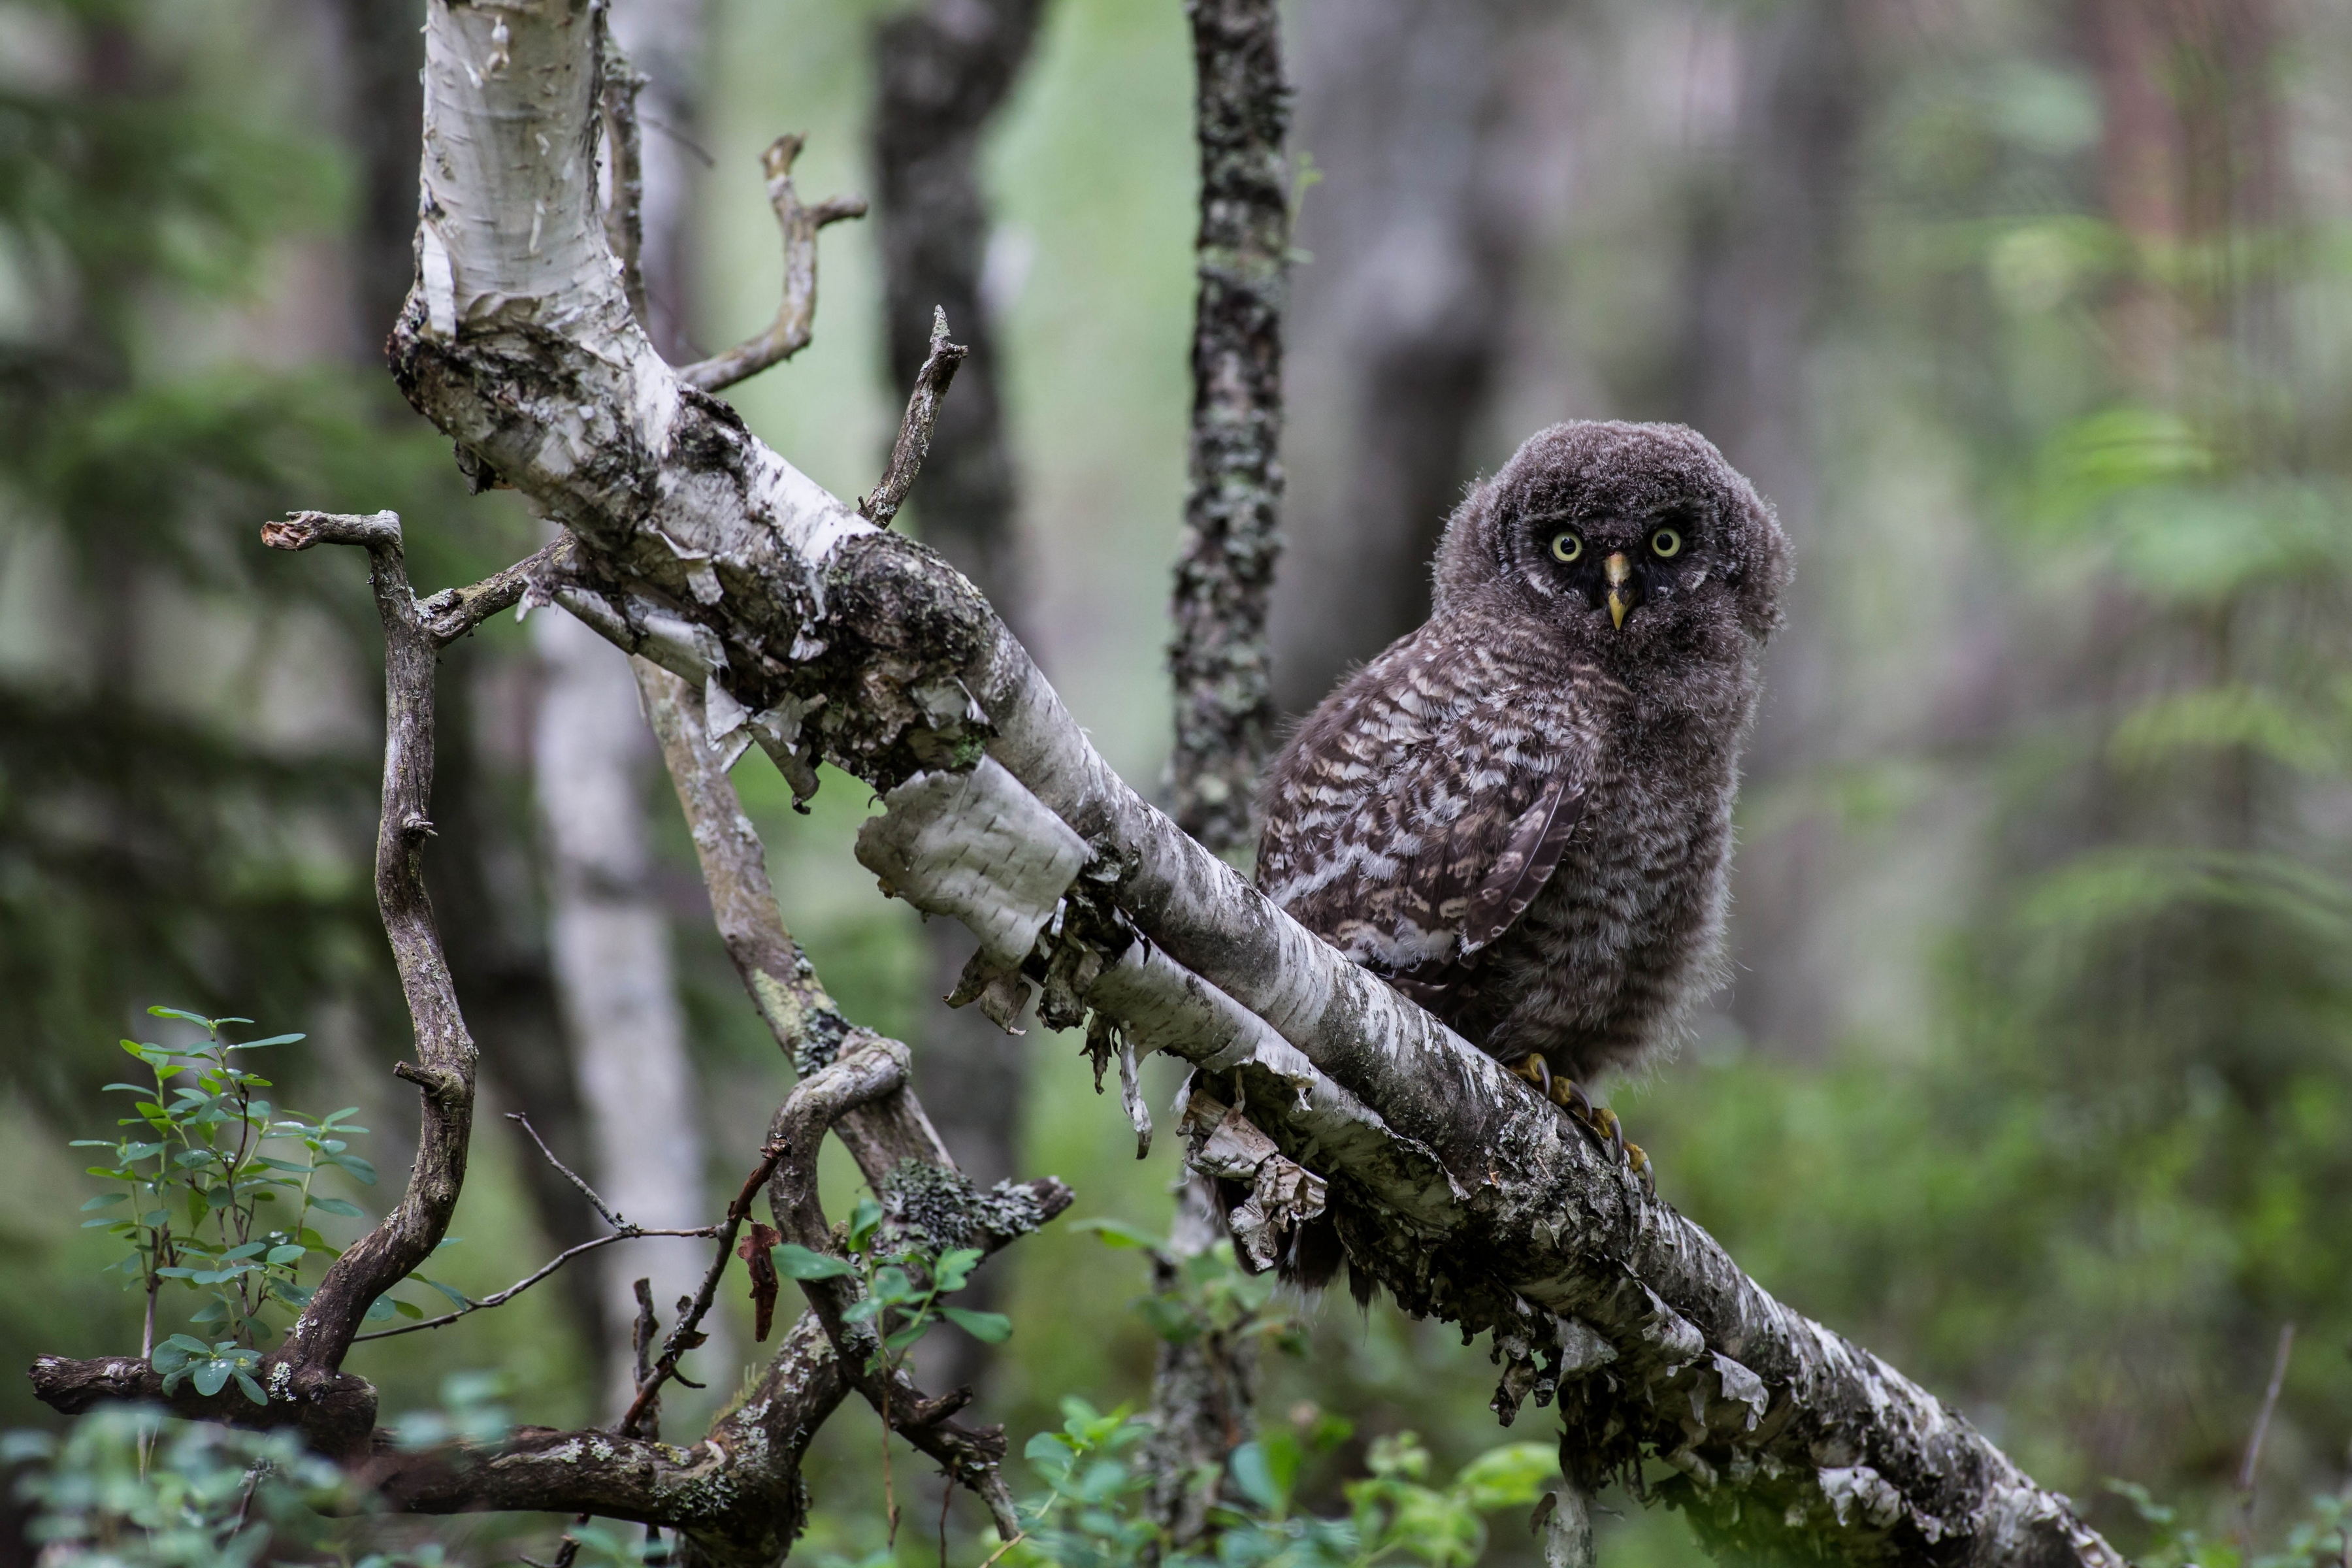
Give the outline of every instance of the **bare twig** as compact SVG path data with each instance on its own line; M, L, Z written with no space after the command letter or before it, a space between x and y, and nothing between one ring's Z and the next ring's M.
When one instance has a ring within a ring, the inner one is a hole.
M800 203L792 180L791 169L805 142L801 134L781 135L762 154L770 202L777 218L783 247L782 298L776 317L763 333L723 353L678 369L678 379L702 392L716 392L746 379L792 356L810 342L816 293L816 240L819 230L832 223L865 216L867 204L860 197L835 197L809 207Z
M649 79L631 66L613 37L601 10L598 14L602 46L599 109L609 157L609 195L604 216L608 243L622 265L624 289L633 313L642 326L649 321L641 263L643 235L643 192L642 153L635 101Z
M446 647L469 633L494 615L518 605L536 574L561 570L570 562L574 543L567 534L477 584L464 588L446 589L418 602L417 611L436 647Z
M2240 1506L2242 1545L2250 1551L2261 1454L2270 1424L2282 1392L2296 1332L2296 1325L2291 1321L2282 1324L2266 1387L2235 1479Z
M610 1208L588 1183L556 1157L523 1112L507 1112L506 1119L520 1125L539 1149L549 1163L583 1195L603 1219L624 1237L645 1233Z
M929 450L940 403L970 348L949 342L949 329L944 308L935 306L929 352L917 375L884 475L877 489L858 501L858 512L877 526L887 527L904 501Z
M763 1150L761 1163L746 1179L717 1232L718 1247L698 1290L663 1343L661 1353L648 1375L640 1380L635 1399L616 1428L623 1436L641 1436L640 1426L657 1396L662 1384L676 1374L679 1357L702 1342L698 1327L711 1305L734 1249L737 1235L754 1200L787 1152L781 1143L773 1140Z
M632 1226L626 1230L598 1237L568 1248L515 1284L478 1300L469 1299L466 1308L439 1316L355 1336L353 1343L393 1337L446 1326L473 1313L499 1307L552 1275L574 1258L616 1243L646 1237L711 1237L719 1234L717 1226L678 1229L645 1229Z
M1176 735L1171 763L1174 814L1181 826L1221 855L1248 843L1255 779L1272 732L1274 714L1265 632L1268 601L1279 544L1282 313L1288 247L1288 188L1285 148L1288 112L1276 0L1187 0L1197 70L1196 121L1202 171L1189 493L1173 599Z

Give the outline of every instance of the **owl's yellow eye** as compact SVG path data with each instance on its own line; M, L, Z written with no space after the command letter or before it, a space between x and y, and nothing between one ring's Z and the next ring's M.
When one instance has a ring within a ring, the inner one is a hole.
M1583 541L1573 531L1562 531L1552 538L1550 549L1556 559L1565 563L1573 563L1580 559L1584 550Z
M1678 554L1683 543L1680 534L1673 528L1659 529L1652 537L1651 545L1655 554L1661 558L1671 558Z

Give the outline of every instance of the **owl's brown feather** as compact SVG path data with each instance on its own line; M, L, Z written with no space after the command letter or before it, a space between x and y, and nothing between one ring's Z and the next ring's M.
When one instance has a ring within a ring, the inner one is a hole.
M1690 1006L1717 983L1739 746L1758 700L1757 656L1777 620L1785 548L1772 514L1704 439L1679 426L1573 423L1541 431L1457 510L1440 549L1436 613L1349 679L1300 727L1268 774L1259 884L1295 917L1504 1060L1540 1052L1559 1072L1585 1079L1668 1043ZM1606 606L1601 563L1613 552L1634 605L1620 625Z

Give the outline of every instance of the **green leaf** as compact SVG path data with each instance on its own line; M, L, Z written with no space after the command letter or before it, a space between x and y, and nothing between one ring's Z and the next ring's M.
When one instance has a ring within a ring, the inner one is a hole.
M257 1382L242 1369L234 1373L235 1379L241 1390L250 1401L257 1405L267 1405L268 1399Z
M377 1173L372 1163L359 1156L336 1152L328 1154L329 1159L362 1184L374 1185L377 1181Z
M394 1307L391 1298L379 1296L365 1310L362 1321L370 1322L389 1321L394 1315Z
M214 1358L194 1368L192 1380L199 1393L207 1396L217 1394L226 1384L234 1369L228 1362Z
M1269 1513L1280 1511L1285 1500L1270 1467L1262 1442L1253 1441L1237 1447L1230 1458L1229 1468L1237 1487L1252 1502Z
M1468 1505L1482 1511L1532 1505L1559 1470L1558 1446L1534 1443L1517 1443L1493 1448L1471 1460L1458 1474L1454 1489Z
M128 1194L110 1194L93 1197L80 1205L80 1212L86 1212L128 1201Z
M251 1020L215 1020L186 1011L156 1005L152 1005L146 1010L150 1016L180 1019L198 1026L211 1032L218 1022L238 1021L247 1023Z
M310 1201L310 1206L327 1213L351 1218L362 1217L362 1212L358 1206L347 1201L330 1197L314 1197Z
M886 1304L896 1304L914 1300L920 1292L917 1290L908 1271L897 1266L887 1266L877 1270L872 1288L874 1297Z
M937 1289L942 1293L951 1292L963 1287L983 1255L979 1248L950 1248L940 1255L933 1270L933 1277Z
M413 1273L409 1278L427 1286L447 1299L454 1309L462 1311L471 1310L473 1304L462 1293L448 1286Z
M854 1273L852 1267L843 1259L817 1252L795 1243L782 1243L771 1250L779 1274L796 1279L820 1279L844 1277Z
M894 1355L910 1348L923 1338L933 1325L930 1321L920 1319L902 1327L888 1336L885 1345Z
M879 1310L879 1303L869 1297L861 1299L854 1303L843 1312L843 1320L846 1322L861 1322L874 1318Z
M414 1321L421 1321L425 1315L424 1310L416 1304L404 1300L394 1300L392 1303L394 1310L400 1315Z
M861 1199L854 1209L849 1226L849 1244L852 1250L864 1250L883 1218L883 1212L878 1203L869 1196Z
M1120 1220L1100 1217L1082 1221L1070 1227L1073 1231L1094 1235L1106 1245L1117 1248L1139 1248L1151 1250L1165 1250L1166 1240Z
M270 1247L266 1256L266 1261L272 1266L287 1266L296 1264L307 1254L308 1249L299 1244L289 1243Z
M969 1334L985 1343L1001 1343L1010 1337L1013 1326L1010 1318L1003 1314L954 1307L944 1307L940 1310L944 1317Z
M223 1048L228 1050L244 1050L299 1042L308 1037L305 1034L294 1033L278 1036L252 1041L226 1044Z

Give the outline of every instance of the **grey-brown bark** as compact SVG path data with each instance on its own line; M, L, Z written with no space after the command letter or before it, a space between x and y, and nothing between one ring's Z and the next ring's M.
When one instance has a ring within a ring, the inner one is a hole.
M1210 849L1229 856L1252 847L1255 792L1275 722L1265 623L1279 548L1282 330L1289 247L1288 109L1278 10L1271 0L1190 0L1201 176L1188 495L1172 595L1175 742L1169 765L1172 808L1179 824ZM1191 1549L1209 1533L1229 1456L1255 1428L1256 1344L1245 1336L1213 1331L1158 1347L1152 1395L1151 1511L1173 1545ZM1167 1253L1152 1258L1155 1288L1169 1290L1190 1260L1225 1237L1225 1216L1213 1175L1188 1170L1180 1188Z
M1188 498L1174 592L1175 742L1171 763L1174 816L1188 833L1222 853L1249 843L1257 774L1270 740L1274 712L1266 637L1267 609L1279 548L1282 325L1289 243L1289 184L1286 140L1289 111L1277 8L1270 0L1188 0L1196 75L1195 104L1201 180Z

